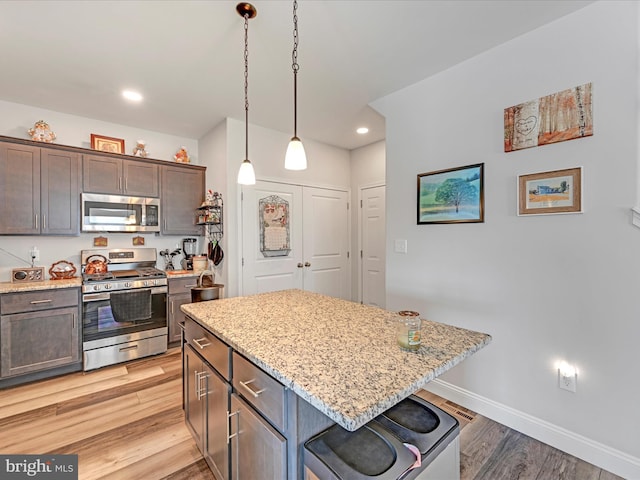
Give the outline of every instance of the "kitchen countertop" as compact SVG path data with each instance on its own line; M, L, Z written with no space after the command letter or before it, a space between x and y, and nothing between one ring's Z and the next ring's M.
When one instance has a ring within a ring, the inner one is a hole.
M11 283L13 282L0 282L0 294L42 290L66 288L81 287L82 283L82 277L76 277L71 279L51 280L46 280L39 282Z
M192 270L169 270L165 272L167 275L168 279L174 278L189 277L199 277L201 272L195 272Z
M395 314L386 310L300 290L287 290L255 295L181 305L181 310L334 421L350 431L355 430L426 385L430 381L490 343L490 335L422 319L422 347L416 352L405 352L396 343Z

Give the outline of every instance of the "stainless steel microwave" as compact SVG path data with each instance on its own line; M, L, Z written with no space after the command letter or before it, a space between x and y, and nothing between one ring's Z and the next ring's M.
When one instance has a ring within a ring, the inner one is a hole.
M82 231L89 232L103 231L108 232L160 232L160 200L157 198L139 197L99 194L83 193L81 202L82 210Z

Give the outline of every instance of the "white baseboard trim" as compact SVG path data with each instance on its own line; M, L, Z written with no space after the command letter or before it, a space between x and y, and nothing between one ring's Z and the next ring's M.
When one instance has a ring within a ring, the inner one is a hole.
M633 480L640 480L640 459L555 425L446 382L439 379L435 379L426 385L425 389L515 430L626 479Z

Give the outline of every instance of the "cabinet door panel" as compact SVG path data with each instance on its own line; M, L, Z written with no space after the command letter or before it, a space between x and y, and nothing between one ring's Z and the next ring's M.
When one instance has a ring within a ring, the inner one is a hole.
M104 156L88 155L83 155L83 192L114 194L122 194L122 159Z
M199 394L199 386L198 375L202 373L203 369L203 362L188 344L184 348L183 371L185 411L185 420L186 424L201 452L204 451L204 438L203 434L205 414L203 404Z
M124 180L123 191L124 195L150 197L159 197L159 166L154 164L138 161L131 161L125 160L123 163L123 176Z
M168 302L168 341L170 343L181 341L181 329L178 323L186 321L184 313L180 310L180 306L187 303L191 303L191 297L190 293L188 294L168 295Z
M41 231L44 234L79 235L79 217L81 165L80 154L55 150L41 149L41 206L42 210Z
M40 149L35 147L0 143L0 234L40 234Z
M202 228L196 225L196 210L201 204L204 199L205 189L205 177L204 170L169 166L162 166L161 177L161 213L162 217L161 234L202 235Z
M261 478L275 480L287 480L287 464L286 439L274 429L240 398L232 393L231 400L231 427L232 434L236 434L232 447L232 476L233 480L256 479Z
M213 470L215 475L218 480L229 480L229 449L226 438L229 404L230 386L212 369L205 366L206 378L207 397L206 449L205 458Z
M79 309L75 307L37 312L0 316L1 331L0 336L1 376L5 377L43 370L54 367L70 364L80 360L79 344Z

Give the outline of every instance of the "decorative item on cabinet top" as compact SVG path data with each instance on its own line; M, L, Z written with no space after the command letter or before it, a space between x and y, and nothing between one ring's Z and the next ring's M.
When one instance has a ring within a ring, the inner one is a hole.
M136 145L136 146L133 150L133 156L145 158L148 156L148 152L146 150L146 144L144 140L137 140Z
M33 141L43 142L48 143L52 143L56 138L55 134L50 128L48 124L44 120L40 120L34 123L34 127L28 130L27 132Z
M124 154L125 150L125 144L123 139L122 139L94 134L91 134L91 147L95 150L112 153Z
M48 271L50 276L52 280L70 279L75 277L76 269L73 263L64 260L60 260L52 264Z
M190 158L186 149L183 145L176 153L174 156L174 160L178 163L190 163Z

